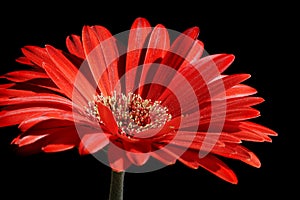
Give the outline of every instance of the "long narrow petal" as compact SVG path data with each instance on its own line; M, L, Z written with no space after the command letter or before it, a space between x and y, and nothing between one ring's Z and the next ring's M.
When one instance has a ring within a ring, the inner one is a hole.
M135 68L144 63L145 55L145 50L147 46L147 40L149 39L149 35L152 30L150 23L144 18L138 17L133 23L130 30L129 35L127 50L126 61L126 72L127 72ZM126 93L131 92L133 92L133 88L138 88L139 80L140 82L140 77L142 72L142 68L137 68L134 73L127 74L125 75L126 85Z
M18 126L21 131L24 132L28 131L30 129L34 128L39 131L39 130L44 129L48 129L54 126L56 127L61 126L72 126L76 125L77 129L81 131L81 129L80 125L84 125L89 126L90 129L96 129L93 127L97 127L95 123L96 122L91 121L77 113L68 111L60 110L56 110L54 111L50 111L42 113L37 113L32 115L28 118L24 119Z
M42 148L43 151L47 153L51 153L64 151L72 149L75 147L75 144L50 144L48 145L47 145L43 147Z
M98 103L97 106L98 106L98 110L100 117L100 119L110 132L110 133L115 134L119 133L118 132L118 127L114 117L110 109L101 103Z
M24 137L20 138L15 142L13 143L16 144L20 147L22 147L22 146L31 144L47 136L47 134L43 134L45 135L28 135Z
M18 61L18 63L30 66L34 66L33 67L36 65L32 62L31 61L31 60L24 56L20 56L22 57L18 57L16 60L17 63Z
M32 71L27 70L23 70L21 71L16 71L10 72L1 76L0 77L1 78L6 78L8 80L15 82L22 82L27 81L32 79L41 78L49 78L46 73L34 71L30 70Z
M38 47L34 46L25 46L25 47L21 49L23 53L27 58L38 66L42 68L43 68L43 63L53 64L45 48Z
M151 33L149 40L145 57L144 64L153 63L159 61L157 60L163 58L170 46L170 40L169 35L167 30L163 25L159 24L157 25L156 25Z
M21 154L26 155L37 153L42 152L40 151L49 152L58 152L67 150L72 148L79 144L79 137L74 126L67 126L65 127L55 127L51 129L45 129L44 132L44 137L39 137L31 136L31 131L27 132L29 133L23 137L19 138L16 138L13 142L17 145L21 143L22 145L23 146L19 146L18 150ZM30 141L28 136L29 136L33 139L37 139L34 141ZM26 139L29 143L25 143ZM64 137L61 136L63 135Z
M241 122L240 125L241 123L240 127L244 129L253 131L254 132L262 135L266 135L277 136L278 134L274 131L269 128L266 127L259 124L252 122L248 121L246 122Z
M0 97L2 98L9 99L7 98L20 97L26 97L36 95L36 93L32 91L22 90L12 89L0 88ZM0 101L1 103L1 99Z
M25 97L11 98L6 100L0 101L0 106L22 104L26 106L27 107L47 107L60 109L65 110L72 110L72 108L73 106L71 101L63 97L57 95L51 94L38 94L40 95L30 96Z
M235 98L243 97L252 95L257 93L257 90L254 88L244 84L237 84L231 88L227 89L225 93L226 93L225 96L222 92L220 95L216 95L216 96L211 99L213 100L221 100Z
M13 110L11 107L12 110L4 110L0 111L0 127L7 126L9 126L19 124L25 119L29 117L34 114L44 112L55 110L58 110L56 109L44 107L29 107L31 108L26 108Z
M78 92L88 99L93 97L95 89L93 88L89 82L84 76L77 68L77 67L73 65L73 63L68 60L62 53L62 52L47 44L46 49L48 54L51 59L57 68L68 81L72 84L74 84L74 87L78 89Z
M148 160L150 156L150 152L151 148L150 144L145 142L140 142L136 143L128 142L124 141L123 143L126 154L129 160L134 164L138 166L141 166L145 164Z
M151 33L145 57L142 73L141 77L140 84L142 87L140 91L139 92L141 96L146 98L149 90L149 83L152 81L155 74L157 70L158 64L165 55L167 51L170 47L170 40L168 32L166 28L162 25L158 24L158 25L154 27L153 31ZM155 65L152 67L148 67L148 65L152 65L151 64Z
M233 184L237 184L238 181L236 176L234 172L222 161L216 157L212 155L209 154L204 157L198 160L199 165L203 168L214 174L224 180Z
M44 138L46 144L42 146L41 150L48 153L53 152L58 152L68 150L73 148L78 145L79 141L79 139L78 135L76 131L77 130L72 127L68 128L67 126L65 129L51 134ZM61 134L64 134L64 137L61 136Z
M70 53L80 58L85 59L85 56L83 47L80 36L76 35L75 35L71 34L73 35L68 36L66 40L66 45Z
M151 85L147 98L157 100L163 92L164 91L166 86L170 83L174 76L175 71L174 70L176 70L181 66L184 61L185 58L192 47L199 33L199 29L198 27L194 27L187 30L182 34L178 36L174 42L172 44L169 51L166 54L161 62L161 65L165 67L159 67L153 79L154 83L163 82L159 85L157 84ZM163 85L164 87L160 86Z
M118 66L119 54L117 45L116 40L107 29L101 26L92 26L94 27L85 26L82 32L84 52L95 81L103 94L106 95L110 95L117 81L119 76L118 71Z
M105 133L101 132L96 132L98 133L93 133L85 134L81 139L81 141L79 145L79 153L82 155L88 154L92 154L100 150L104 147L109 143L109 140Z
M195 40L193 45L188 53L185 57L185 59L183 63L180 68L184 67L188 65L190 65L197 62L199 59L200 61L201 56L203 55L204 49L204 45L202 41L196 40ZM178 70L180 70L179 68Z
M66 79L60 71L56 68L52 66L45 63L44 63L43 67L49 76L52 80L54 82L64 95L65 95L70 99L71 99L76 103L84 106L86 103L86 101L82 94L77 91L78 90L74 90L73 91L74 87L73 83Z
M117 146L114 144L110 144L108 150L108 159L110 166L114 171L121 172L125 171L129 166L130 168L131 163L129 159L127 157L125 152L122 148Z
M221 94L221 95L225 96L225 91L242 82L250 78L252 76L249 74L235 74L233 75L229 75L224 77L220 79L215 80L208 84L207 86L209 89L209 93L207 93L203 95L199 98L199 103L205 102L206 101L210 101L210 99ZM195 92L200 92L201 90L200 88L199 90Z

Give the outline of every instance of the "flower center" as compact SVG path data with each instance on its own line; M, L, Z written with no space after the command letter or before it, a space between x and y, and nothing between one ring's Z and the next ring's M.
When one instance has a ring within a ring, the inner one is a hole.
M95 96L93 101L90 101L86 109L87 115L98 121L99 123L103 123L99 113L102 111L98 109L97 103L101 103L109 108L114 116L117 124L119 128L119 133L127 136L132 137L139 132L154 128L158 128L164 125L168 121L173 117L169 114L167 108L160 105L161 102L157 101L152 102L151 99L144 99L139 95L131 93L126 94L117 94L115 91L111 96L107 96L99 95Z

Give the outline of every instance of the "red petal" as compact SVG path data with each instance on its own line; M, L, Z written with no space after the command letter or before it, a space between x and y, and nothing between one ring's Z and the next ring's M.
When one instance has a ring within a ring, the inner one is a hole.
M158 64L154 64L153 67L148 66L154 63L159 63L159 61L163 58L167 51L170 47L170 40L169 35L167 30L164 26L159 24L160 25L155 26L155 27L151 33L146 53L142 72L141 79L141 83L140 85L144 87L140 90L140 94L141 96L146 98L147 94L149 90L149 85L143 85L145 84L150 84L156 72Z
M84 52L83 47L80 36L75 35L71 35L67 37L66 41L66 45L70 53L80 58L85 59L85 55Z
M274 131L260 125L256 124L252 123L254 122L241 122L227 121L224 123L223 130L225 131L236 137L238 137L242 140L259 142L263 142L265 141L270 142L272 141L269 135L278 134L274 132ZM258 128L260 129L255 128L256 126L261 128Z
M134 22L131 27L129 35L127 52L126 63L126 71L130 71L129 70L138 66L142 63L140 59L142 58L142 53L143 49L147 47L146 44L146 40L148 37L152 29L150 24L146 19L139 17Z
M119 66L118 66L120 58L119 57L119 52L116 39L114 38L108 30L100 26L94 26L93 29L97 35L99 39L99 41L103 41L101 43L101 47L104 57L109 78L110 84L110 90L112 91L119 80L119 76L118 72L119 70Z
M38 129L45 129L50 128L54 126L73 126L75 122L78 130L79 129L78 125L82 124L90 126L90 128L95 127L95 123L92 121L90 121L86 118L75 112L68 112L61 110L57 110L53 111L49 111L44 113L40 113L34 114L29 118L24 119L19 125L19 129L23 132L27 131L28 130L33 127L37 128Z
M215 55L211 55L203 57L199 60L194 63L193 64L193 65L197 70L200 74L201 78L204 79L206 84L207 84L212 80L220 76L223 71L231 65L234 60L234 55L230 54L213 54ZM196 77L191 77L194 78Z
M128 159L124 150L120 148L112 143L111 143L108 149L108 158L110 166L114 171L118 172L122 172L126 170L131 164L131 163Z
M178 160L187 166L193 169L198 169L199 165L199 156L198 151L188 150L186 150L180 157Z
M43 147L42 148L43 151L47 153L59 152L68 150L73 148L76 146L73 144L50 144L48 145L47 145Z
M226 90L226 95L223 94L223 93L214 97L213 99L218 100L224 100L225 98L227 99L243 97L252 95L257 93L257 90L255 88L242 84L238 84L234 86L233 87Z
M135 143L129 142L125 142L124 140L123 144L126 151L126 154L129 160L134 164L138 166L141 166L145 164L148 160L150 156L150 153L149 153L151 149L150 144L142 141Z
M37 65L37 66L42 67L44 62L49 63L47 64L52 64L52 62L48 55L47 51L43 48L34 46L25 46L22 50L23 54L30 60Z
M150 38L148 44L146 53L144 63L145 64L157 62L157 61L159 58L163 58L166 53L166 50L168 50L170 46L170 40L169 35L167 30L163 25L159 24L160 25L155 26L152 32L151 33Z
M237 132L231 133L232 135L241 139L242 140L247 141L260 142L264 142L265 140L265 138L255 133L248 131L241 131Z
M84 51L90 68L95 80L98 84L98 86L104 95L111 95L111 91L112 91L118 79L118 71L117 64L119 57L119 55L115 39L107 29L101 26L96 26L92 27L84 26L82 34Z
M238 108L236 107L250 107L261 103L264 102L264 99L260 97L246 97L242 98L234 98L227 100L227 108L229 109L233 109L234 107Z
M186 65L184 64L181 66L183 67L190 64L194 63L200 59L203 54L204 49L204 45L203 42L202 42L198 40L197 39L194 43L193 47L191 49L185 59L186 63Z
M13 143L16 144L20 147L21 147L25 145L31 144L45 137L46 136L48 135L28 135L26 136L18 139L20 140L17 141Z
M248 152L249 156L250 154L250 159L246 159L242 160L244 162L254 167L259 168L261 167L261 163L257 156L252 152Z
M78 90L78 92L82 94L84 97L88 98L92 98L94 94L95 88L92 88L91 84L89 82L84 76L77 68L77 67L73 65L73 63L64 56L61 51L58 50L51 46L47 45L46 49L51 59L63 76L69 81L71 85L76 84L74 85Z
M21 64L32 66L36 66L26 57L20 57L16 59L16 63L17 62Z
M140 166L144 165L148 160L150 156L150 154L148 153L140 153L126 152L126 154L127 156L130 161L131 162L135 165Z
M159 151L159 153L157 152L151 152L151 156L157 160L161 162L166 165L171 165L176 163L177 157L178 156L173 156L173 155L168 153L168 152L163 151Z
M217 55L206 56L195 62L180 69L179 70L179 71L191 84L195 89L197 93L197 91L203 95L203 92L207 93L209 92L205 88L212 80L217 78L220 77L221 73L225 66L227 67L233 62L234 56L230 54L215 54ZM174 80L174 84L180 85L182 84L175 81ZM212 87L208 89L213 89ZM204 91L202 90L205 89Z
M240 121L255 118L260 116L260 111L257 110L253 108L249 108L245 107L247 108L239 108L235 109L227 110L222 109L222 112L207 113L200 116L200 124L213 123L222 122L226 120L229 121Z
M118 134L118 127L114 117L110 109L102 104L103 103L99 103L97 104L98 108L98 111L100 116L100 120L104 123L105 127L110 131L110 133L114 134Z
M151 153L151 156L160 161L164 164L169 165L174 164L179 157L183 154L185 149L181 148L171 145L164 145L157 143L153 143L153 149ZM157 150L154 151L155 147Z
M236 176L232 170L223 162L214 156L209 154L204 157L198 160L199 166L200 166L212 173L224 180L233 184L237 184L238 181Z
M72 99L75 103L83 106L86 105L86 101L81 94L77 90L73 90L74 86L73 83L66 79L60 71L56 68L45 63L44 64L43 66L45 70L54 83L56 84L59 89L60 87L61 92L66 95L69 99Z
M152 30L150 23L145 19L140 17L133 22L133 23L131 27L129 35L127 51L126 60L126 72L129 72L130 70L135 68L142 64L143 64L145 57L145 48L147 48L147 39L149 39L149 35ZM142 68L137 68L134 73L127 73L125 78L126 82L126 93L131 92L133 92L134 88L138 88L139 80L140 82L140 77L142 72Z
M204 94L199 98L199 102L201 103L207 101L211 101L211 98L223 96L224 98L226 94L225 91L230 88L250 78L252 76L249 74L232 74L234 75L230 75L220 78L222 79L215 79L206 86L209 88L209 93Z
M229 148L233 150L235 152L227 156L234 159L238 159L254 167L258 168L262 165L261 164L259 160L255 154L245 147L237 144L231 144L227 143L226 146L226 148Z
M83 136L79 145L79 153L82 155L88 154L92 154L96 152L104 147L109 143L109 139L107 137L105 133L101 132L96 132L98 133L94 133L86 134Z
M1 98L4 97L7 99L7 98L20 97L26 97L36 95L36 93L31 91L22 90L10 89L0 88L0 96ZM0 99L0 103L1 105L1 101Z
M11 88L17 84L13 83L8 83L6 84L0 84L0 89L6 89Z
M255 118L260 116L260 112L257 110L253 108L240 108L242 109L237 109L227 110L226 115L226 120L231 121L238 121L250 119Z
M27 81L32 79L41 78L49 78L46 73L34 71L21 70L23 71L18 71L10 72L2 76L0 76L0 78L5 78L11 81L16 82L22 82Z
M278 134L274 131L266 127L259 124L258 124L251 122L241 122L240 124L242 124L239 126L243 129L245 129L257 133L261 135L266 135L277 136Z
M5 111L7 110L0 111L0 127L15 125L20 123L25 119L29 117L34 114L47 112L49 111L56 110L56 109L44 107L29 107L31 108L26 108L13 110Z
M202 66L199 69L203 71L205 71L210 68L214 68L218 69L218 73L220 74L224 72L233 62L235 58L236 57L232 54L213 54L215 55L211 55L203 57L198 64L198 65ZM208 75L207 80L209 80L214 77L209 77Z
M38 94L40 95L22 97L12 98L6 100L0 101L0 106L22 104L27 107L48 107L61 109L66 110L72 110L73 106L71 101L63 97L57 95L49 94Z
M225 54L219 54L211 56L207 56L203 58L196 62L192 65L185 66L179 69L178 74L177 73L168 87L171 88L176 88L177 93L184 97L187 96L192 97L194 96L198 98L200 102L209 101L215 96L221 93L225 96L226 87L232 86L233 82L238 80L232 80L234 79L238 79L238 75L237 78L233 77L215 80L214 82L210 83L213 79L220 77L220 71L218 70L223 70L225 66L228 67L232 63L234 56ZM191 112L192 110L199 109L199 103L192 98L184 100L186 108L182 107L183 112ZM171 105L172 97L166 89L165 92L161 96L159 100L163 101L167 105ZM194 89L188 90L190 86ZM243 80L244 77L239 77ZM191 86L187 85L190 84Z
M77 133L75 127L71 126L72 127L69 126L65 127L57 127L49 129L39 130L40 133L43 132L43 135L47 135L32 143L25 145L21 146L19 149L21 153L26 154L31 154L36 153L41 151L50 152L55 152L67 150L76 146L79 142L79 138ZM32 135L30 134L35 132L29 131L28 131L28 135ZM39 135L41 134L36 134Z
M190 50L194 44L195 40L199 33L199 29L198 27L194 27L185 31L183 34L179 35L171 46L169 51L166 54L161 62L162 66L165 66L163 67L159 67L153 79L154 83L160 83L162 84L158 85L159 84L151 85L147 98L152 99L158 99L163 92L165 88L160 85L167 86L168 85L174 76L175 70L176 70L181 66L184 61L185 58ZM173 71L170 69L175 69L173 70Z

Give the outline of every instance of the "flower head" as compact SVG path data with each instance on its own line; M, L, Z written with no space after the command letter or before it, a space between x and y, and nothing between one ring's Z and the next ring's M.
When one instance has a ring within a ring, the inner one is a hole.
M199 27L192 27L181 33L167 29L160 23L153 28L145 18L137 18L129 31L113 36L104 26L83 26L82 35L70 35L66 40L67 51L60 50L50 45L44 47L28 46L22 48L23 56L17 59L18 62L27 66L24 70L14 71L0 76L10 82L0 85L0 127L18 125L20 133L12 142L23 153L56 152L77 148L81 155L93 154L116 171L130 170L133 165L135 171L151 171L178 161L194 169L202 167L228 182L237 183L237 178L233 171L222 161L222 157L239 160L254 167L260 167L260 162L254 153L242 145L242 141L263 142L271 142L270 136L277 136L275 131L249 120L260 115L259 111L252 107L263 102L263 98L254 96L258 91L242 82L250 78L250 74L236 74L228 75L223 73L235 59L233 54L220 54L208 55L204 50L203 43L198 39ZM152 160L158 161L162 165L153 164ZM97 156L99 152L104 152L105 156ZM176 34L175 40L170 39Z

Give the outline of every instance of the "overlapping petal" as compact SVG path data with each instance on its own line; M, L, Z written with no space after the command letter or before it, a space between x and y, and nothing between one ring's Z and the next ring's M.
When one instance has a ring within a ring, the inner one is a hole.
M251 150L243 146L243 142L272 142L271 137L276 136L276 132L262 125L249 121L261 115L255 106L264 102L263 98L254 96L257 92L255 88L247 85L245 81L250 78L250 74L225 74L226 69L233 63L235 57L231 54L222 53L211 55L204 55L204 44L198 39L199 27L191 27L171 41L171 33L161 24L152 27L147 19L140 17L133 22L129 32L127 44L123 44L103 26L84 26L80 36L73 34L67 37L66 42L67 52L50 45L44 47L26 46L22 49L23 55L16 60L21 64L28 65L28 69L13 71L0 76L10 83L0 84L0 127L18 126L20 133L12 142L25 154L40 152L52 153L77 148L80 155L95 154L103 149L107 154L108 165L115 171L125 171L131 166L144 166L153 158L165 165L174 164L178 161L193 169L201 167L228 182L236 184L238 180L234 172L222 161L222 157L237 160L254 167L260 167L260 160Z

